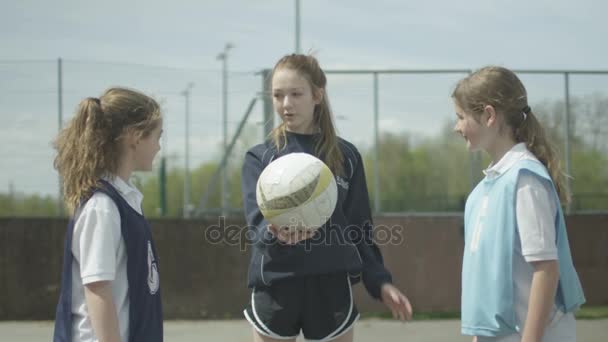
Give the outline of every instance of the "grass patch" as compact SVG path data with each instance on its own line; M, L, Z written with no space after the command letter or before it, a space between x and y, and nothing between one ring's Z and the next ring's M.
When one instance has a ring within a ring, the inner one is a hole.
M576 318L580 320L607 319L608 317L608 306L583 306L580 310L575 313ZM415 312L414 315L413 320L437 320L460 319L460 312L456 311L446 311L442 312ZM393 319L391 312L367 312L361 314L361 319Z
M580 310L575 313L576 318L585 320L586 319L603 319L608 318L608 306L582 306Z
M443 312L414 312L413 320L437 320L456 319L460 319L460 312L454 311L447 311ZM373 318L378 319L393 319L392 313L388 312L368 312L360 314L362 319L369 319Z

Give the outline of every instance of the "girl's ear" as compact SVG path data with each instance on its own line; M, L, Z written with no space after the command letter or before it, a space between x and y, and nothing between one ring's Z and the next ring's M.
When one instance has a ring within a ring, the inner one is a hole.
M488 127L495 125L497 121L497 117L496 112L494 107L490 105L486 105L484 108L484 115L483 115L486 119L484 124Z
M320 104L322 101L325 95L325 92L323 88L319 88L313 91L313 100L315 104L316 105Z
M125 144L128 148L133 148L138 144L140 139L139 134L136 133L135 130L129 129L125 134L124 138Z

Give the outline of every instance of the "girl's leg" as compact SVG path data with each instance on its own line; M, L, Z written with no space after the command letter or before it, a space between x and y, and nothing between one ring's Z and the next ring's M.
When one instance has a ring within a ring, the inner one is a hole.
M296 341L295 337L294 339L276 339L272 338L262 335L254 328L253 331L253 342L294 342ZM346 341L352 341L352 339L350 340L343 340Z
M333 340L330 341L335 342L353 342L354 338L354 327L350 328L347 332L337 338Z

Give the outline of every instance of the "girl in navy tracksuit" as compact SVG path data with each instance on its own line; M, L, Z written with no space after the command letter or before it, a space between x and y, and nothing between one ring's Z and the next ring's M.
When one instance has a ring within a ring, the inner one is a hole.
M62 178L65 201L72 214L66 233L61 290L55 321L54 342L136 341L163 341L163 327L158 260L150 228L142 213L141 204L143 196L129 181L132 171L151 171L153 158L160 149L159 141L162 130L162 120L159 105L153 99L136 91L123 88L111 88L98 98L87 98L82 101L75 116L66 128L61 131L55 143L58 153L55 159L55 166Z
M274 109L283 121L266 142L250 149L246 154L242 175L242 183L246 218L254 238L247 285L252 289L251 301L243 313L254 328L254 341L293 340L302 332L306 339L352 341L354 332L352 328L359 315L353 301L351 285L362 279L371 296L384 302L392 311L395 317L403 319L411 317L411 307L407 298L393 285L391 276L384 266L380 251L372 239L372 223L362 158L356 148L350 143L336 136L326 91L326 78L315 57L295 54L283 57L274 67L272 78L272 93ZM270 226L261 213L256 201L256 184L262 170L272 161L284 155L296 152L304 152L321 158L334 173L338 187L338 198L336 208L329 221L315 233L299 230L291 232L283 227Z

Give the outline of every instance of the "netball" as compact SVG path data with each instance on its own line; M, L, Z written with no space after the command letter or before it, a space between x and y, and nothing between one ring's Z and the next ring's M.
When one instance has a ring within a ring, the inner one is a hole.
M268 221L278 227L288 227L292 229L301 228L315 230L322 226L329 218L335 209L337 198L337 185L333 174L326 164L319 159L309 154L303 153L291 153L275 160L264 169L257 183L256 199L261 212Z

